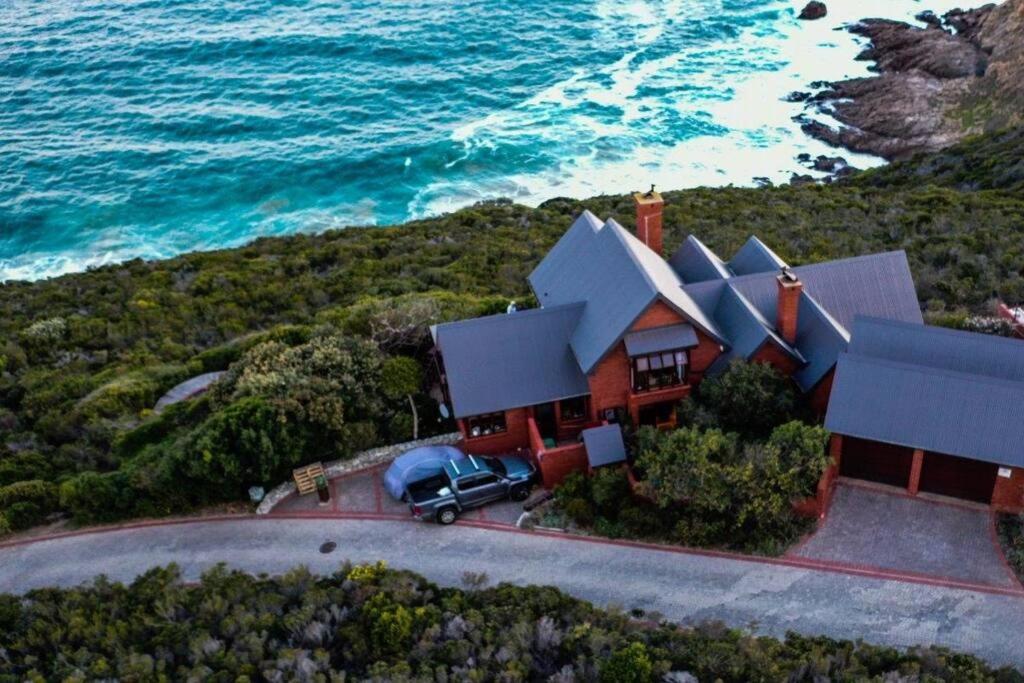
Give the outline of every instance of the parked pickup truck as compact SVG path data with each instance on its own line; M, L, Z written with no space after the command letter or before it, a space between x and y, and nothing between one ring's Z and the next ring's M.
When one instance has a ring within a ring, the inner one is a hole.
M526 500L530 493L536 470L528 461L517 457L498 458L481 456L470 456L461 460L451 460L444 464L442 474L408 484L406 491L406 497L413 515L416 519L433 520L445 525L453 523L462 511L507 498L518 501Z

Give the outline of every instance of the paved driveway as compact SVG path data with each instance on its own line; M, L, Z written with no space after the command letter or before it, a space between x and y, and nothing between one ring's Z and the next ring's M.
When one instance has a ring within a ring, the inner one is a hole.
M155 565L177 562L191 579L220 560L251 572L279 573L301 562L320 572L332 571L341 561L367 562L383 559L392 566L412 569L441 584L459 585L463 571L485 572L494 581L555 585L576 596L596 602L657 611L674 621L691 622L718 618L738 628L755 624L757 631L781 636L788 630L902 646L937 643L977 654L994 663L1024 666L1020 637L1024 630L1024 593L999 590L980 591L883 579L802 566L796 561L754 561L710 554L682 552L515 531L471 521L448 527L394 520L283 518L239 518L141 527L74 536L0 548L0 592L22 592L34 587L75 585L101 572L124 581ZM317 549L326 540L338 543L336 552L325 556Z
M407 505L392 498L385 490L382 483L382 477L387 464L338 477L330 480L332 497L329 505L321 506L316 495L299 496L294 493L281 501L270 513L275 516L290 515L315 514L319 516L363 514L369 514L407 519L411 516ZM505 500L465 512L463 518L514 526L523 511L522 503Z
M861 566L878 567L915 574L923 574L999 586L1013 587L1019 585L1006 564L993 532L991 513L985 507L932 501L847 483L840 483L825 523L808 541L793 553L797 556Z

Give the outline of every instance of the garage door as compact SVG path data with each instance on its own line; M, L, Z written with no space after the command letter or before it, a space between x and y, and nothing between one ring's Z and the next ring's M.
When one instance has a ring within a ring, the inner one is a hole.
M847 477L869 480L901 487L908 487L914 450L898 446L844 436L842 454L840 460L840 474Z
M998 468L995 464L932 452L927 452L924 458L920 482L920 490L932 493L986 503L990 503L994 489Z

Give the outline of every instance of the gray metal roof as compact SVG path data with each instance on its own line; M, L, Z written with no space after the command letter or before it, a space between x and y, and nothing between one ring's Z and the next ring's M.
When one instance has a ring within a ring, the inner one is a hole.
M620 426L616 424L610 424L584 430L582 434L590 466L597 467L622 462L627 458L622 434Z
M699 342L696 332L691 324L679 324L643 330L626 334L624 340L628 355L635 356L696 346Z
M569 346L569 340L583 311L584 304L571 304L472 319L438 325L433 332L442 354L454 415L458 418L504 410L589 394L587 378L580 369Z
M886 318L921 324L923 320L912 277L904 251L894 251L796 267L793 271L803 283L803 291L809 294L843 329L850 330L855 316L862 315ZM729 281L768 320L775 321L777 304L777 285L775 273L759 273L733 278Z
M776 253L755 236L751 236L743 246L737 252L728 264L729 269L736 275L740 276L754 273L769 272L777 273L787 265Z
M669 259L669 263L672 268L684 282L691 283L728 278L732 275L721 259L693 235L689 235L678 249Z
M836 433L1017 467L1024 465L1024 383L846 353L840 355L825 422L826 428Z
M839 354L846 350L848 342L848 335L810 295L804 292L799 302L796 345L801 351L807 364L792 376L803 391L810 391L836 364Z
M854 323L849 351L856 354L942 369L1024 382L1024 344L1020 340L938 327L912 324L875 318L858 317Z
M663 301L716 340L723 341L715 325L682 289L680 280L665 261L615 221L609 219L603 226L595 228L596 219L584 212L529 277L530 284L543 307L582 302L586 304L570 340L572 349L582 370L589 373L624 335L640 315L657 300Z

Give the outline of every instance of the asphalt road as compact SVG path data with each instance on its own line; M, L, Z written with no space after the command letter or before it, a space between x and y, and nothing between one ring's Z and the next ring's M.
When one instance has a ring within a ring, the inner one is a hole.
M550 584L595 603L656 611L673 620L685 623L713 619L779 636L788 630L900 646L934 643L977 654L995 664L1024 665L1024 598L720 557L710 557L457 525L449 528L398 521L323 519L237 519L124 529L55 539L0 549L0 592L20 593L36 587L76 585L100 573L126 581L153 566L176 562L190 579L219 561L252 572L280 573L299 563L327 573L345 559L360 563L384 559L390 566L412 569L439 583L459 586L464 571L485 572L492 582L507 581L519 584ZM318 551L323 541L336 541L338 549L326 556Z

